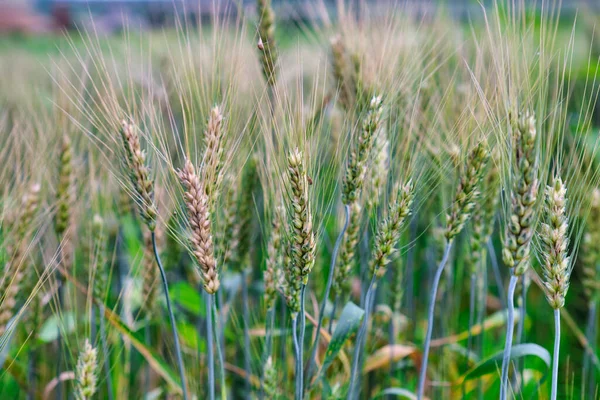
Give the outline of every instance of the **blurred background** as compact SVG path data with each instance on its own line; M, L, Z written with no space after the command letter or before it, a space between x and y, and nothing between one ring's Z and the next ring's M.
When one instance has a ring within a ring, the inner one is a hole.
M121 31L126 25L134 29L146 30L174 26L178 18L185 17L192 21L197 21L201 18L208 18L215 13L226 13L230 15L242 12L253 12L256 2L252 0L30 0L1 0L0 5L0 35L42 35L60 32L65 29L88 28L93 20L95 30L99 33L113 33ZM354 0L346 3L368 3L372 11L374 5L378 5L379 12L383 12L393 4L406 5L415 12L426 12L434 8L445 7L452 16L461 19L468 19L473 11L480 8L482 4L489 6L494 0L450 0L440 1L432 0L394 1ZM298 22L319 20L327 15L335 15L336 4L340 0L318 0L314 1L296 0L272 0L280 21ZM600 0L562 0L563 13L571 14L583 9L596 11L600 9ZM532 0L529 5L536 6L541 2Z

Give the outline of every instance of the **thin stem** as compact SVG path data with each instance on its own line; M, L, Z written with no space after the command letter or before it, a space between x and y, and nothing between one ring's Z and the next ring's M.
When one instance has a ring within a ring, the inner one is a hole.
M209 294L205 292L205 300L207 320L207 345L208 367L209 395L210 400L215 400L215 377L214 368L213 327L213 320L212 309L213 295Z
M292 333L293 343L295 355L295 379L296 384L295 387L295 400L301 400L301 394L299 394L299 387L300 383L299 378L302 369L302 365L300 357L300 352L298 340L297 323L297 314L292 315Z
M169 294L167 279L157 248L155 232L152 230L151 236L154 254L161 276L165 298L168 312L175 346L175 350L181 382L183 399L188 400L187 386L186 384L185 375L177 330Z
M470 278L470 286L469 309L468 336L467 345L467 358L466 356L467 370L468 368L469 360L471 355L473 338L472 332L472 328L474 323L475 311L476 283L476 273L472 272ZM464 398L466 394L466 385L462 385L462 394Z
M593 381L595 374L593 370L590 371L590 351L586 350L584 354L582 377L582 393L586 393L586 384L588 384L588 398L593 398L593 390L594 386ZM589 307L586 331L586 338L591 347L595 342L594 328L596 323L596 303L594 299L589 302Z
M556 400L557 396L558 370L559 353L560 345L560 309L554 309L555 334L554 349L553 353L552 372L552 379L551 400Z
M222 285L217 292L217 296L215 304L218 302L218 308L222 311L216 315L216 318L219 318L219 326L222 327L218 331L220 335L220 339L221 351L224 352L225 339L224 334L226 322L226 315L224 311L224 301L223 296L224 288ZM215 325L218 323L215 319Z
M97 327L96 323L95 306L93 302L92 303L90 309L90 318L91 340L94 341L97 339Z
M29 355L27 369L27 374L28 388L26 396L26 400L34 400L37 386L36 376L37 352L35 346L29 351Z
M516 340L516 344L521 344L524 340L524 326L526 311L526 293L527 287L526 276L521 281L521 289L519 307L519 318L517 322ZM520 373L520 382L524 382L523 369L523 359L516 360L517 370L514 375L514 387L517 387L518 382L517 377Z
M244 381L246 394L250 394L251 389L250 382L251 369L250 360L250 345L249 326L248 328L249 320L248 290L247 279L247 271L245 268L241 273L242 280L241 284L242 298L242 308L244 324L243 326L244 346L243 351L244 363L245 377Z
M345 211L345 222L336 240L333 251L330 266L328 278L324 295L320 308L314 343L313 343L308 365L306 376L309 381L314 370L316 355L319 345L320 333L324 316L325 307L328 300L333 280L337 257L342 240L349 224L350 216L350 206L346 204L344 207ZM330 322L330 327L333 319L333 313Z
M306 285L303 285L301 291L300 317L299 347L300 354L299 361L300 370L299 371L299 395L302 400L304 393L304 382L303 357L304 339L306 326L305 307L305 297Z
M364 338L367 330L371 301L372 298L376 280L376 275L373 275L368 287L365 297L365 313L356 339L353 357L353 361L349 386L347 400L353 400L360 392L355 393L357 377L358 373L361 355L361 351L363 347Z
M263 351L262 362L263 367L267 363L268 357L272 355L273 344L272 333L274 328L275 314L275 303L271 308L267 309L265 327L265 346ZM259 398L264 398L264 371L261 380L260 394Z
M482 275L478 281L478 286L479 306L476 323L481 327L483 326L483 322L486 311L487 290L488 278L485 258L482 262ZM477 338L476 348L477 347L478 360L483 359L483 342L485 330L480 328L480 332ZM478 399L483 399L483 389L482 380L478 378Z
M435 304L439 283L445 266L448 260L451 248L452 248L452 241L448 241L446 245L442 259L436 271L431 290L428 312L428 323L423 355L423 360L421 368L419 382L417 398L420 400L423 398L428 360L429 350L433 328Z
M105 312L103 303L99 307L100 320L99 324L100 332L100 337L102 348L104 355L104 360L103 364L105 372L105 377L107 388L108 400L112 400L114 399L112 382L110 364L110 355L107 342L106 327L105 328L104 314Z
M503 358L502 369L500 393L500 400L506 400L508 391L508 374L514 327L514 294L519 277L512 274L511 270L511 277L509 283L508 294L507 298L508 304L507 314L508 313L507 319L506 336Z
M57 377L60 377L62 372L62 360L63 354L62 334L60 328L60 324L57 324L57 332L58 330L57 339ZM64 280L62 278L59 273L58 282L57 294L58 298L58 312L60 313L63 309ZM63 385L61 380L59 378L56 388L56 400L63 400Z
M408 311L409 321L415 321L414 289L415 275L415 267L414 269L415 262L416 246L411 245L408 250L406 258L406 273L407 277L406 282L406 307ZM417 237L417 216L413 215L410 222L409 229L409 243L414 244ZM412 328L409 336L414 339L414 324L411 324Z
M487 244L487 248L491 265L492 267L497 288L498 288L499 298L501 302L502 308L506 308L507 302L505 295L504 296L505 291L501 275L497 256L491 238Z
M469 313L468 339L467 346L468 355L471 353L473 336L472 335L472 328L474 323L475 311L476 287L476 274L472 272L470 279L470 290Z
M339 301L337 294L334 299L333 306L328 326L328 332L331 336L332 333L333 323L335 316L337 308Z
M281 305L281 311L280 318L281 324L280 328L282 332L287 329L287 313L288 309L284 297L280 303ZM287 359L287 335L280 335L281 357L282 361ZM284 368L282 373L283 377L283 381L287 381L288 375L287 368Z
M147 397L150 392L150 367L147 362L144 371L144 392ZM144 338L145 344L149 349L151 345L150 324L150 319L148 315L146 318L144 330Z
M219 360L220 370L221 395L221 399L227 399L226 391L225 372L225 365L222 348L220 343L220 339L219 332L223 329L219 325L217 317L218 317L216 302L212 301L212 316L214 323L215 321L214 328L215 329L214 336L216 342L215 346L217 350L217 356Z

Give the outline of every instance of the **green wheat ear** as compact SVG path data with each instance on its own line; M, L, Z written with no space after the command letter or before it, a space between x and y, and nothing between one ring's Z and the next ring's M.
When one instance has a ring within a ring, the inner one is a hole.
M542 242L542 257L544 261L542 267L547 299L553 309L563 308L569 286L570 274L570 258L568 254L568 218L566 214L567 188L560 177L555 177L552 183L546 188L544 213L545 221L541 225L540 237Z
M77 361L76 372L76 390L75 395L78 400L91 400L93 397L97 389L97 351L90 343L88 339L86 339L82 350Z
M512 123L513 158L512 171L511 210L504 239L503 256L504 263L513 270L515 275L520 276L526 271L530 263L530 250L536 216L535 209L535 204L539 187L535 146L536 134L535 119L532 115L525 113Z
M447 226L445 236L448 241L452 241L462 230L465 224L470 217L480 193L479 185L489 159L490 154L484 142L481 142L472 150L462 173L453 204L450 212L447 216Z

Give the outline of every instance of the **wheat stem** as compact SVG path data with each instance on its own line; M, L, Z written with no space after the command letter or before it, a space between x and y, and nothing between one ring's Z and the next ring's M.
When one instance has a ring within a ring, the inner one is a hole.
M504 286L501 275L498 260L492 240L490 239L487 243L487 248L491 266L493 272L496 285L497 286L502 308L506 308L507 303Z
M506 400L508 391L508 374L512 345L514 326L514 293L518 282L519 276L514 275L511 270L511 277L509 283L507 299L508 303L507 312L507 327L503 358L501 378L500 396L500 400Z
M144 330L144 341L146 346L150 349L151 344L150 321L149 315L147 315L146 318ZM150 366L147 362L144 371L144 392L146 396L149 396L150 390Z
M61 334L60 324L57 324L57 375L59 378L62 372L63 343L62 332ZM62 278L61 274L58 274L57 282L58 288L57 286L58 307L59 313L63 308L63 291L64 281ZM59 380L56 389L56 400L63 400L62 386L62 381Z
M470 286L469 309L469 324L468 331L467 352L468 357L472 349L472 339L473 341L472 328L474 323L475 309L476 287L476 274L472 273L470 277Z
M339 301L338 297L337 295L334 299L333 303L333 307L331 312L331 316L329 321L328 332L330 335L332 334L333 324L334 319Z
M99 307L100 320L99 324L100 332L100 337L102 349L104 356L104 361L105 377L107 388L108 400L114 400L111 372L110 365L110 355L107 343L106 328L104 318L105 312L103 304L100 304Z
M37 357L37 352L35 348L32 348L29 352L28 362L27 369L27 379L29 387L27 391L26 398L28 400L34 400L37 387L37 378L36 380L37 373L36 369Z
M248 292L247 276L248 270L243 268L241 275L242 308L243 324L243 334L244 346L243 350L244 364L245 376L244 380L246 393L250 394L251 390L250 379L251 372L250 357L251 359L250 350L250 346L249 323Z
M585 393L586 385L587 384L588 392L588 398L593 398L593 391L595 386L594 382L595 374L593 370L589 372L590 362L590 351L586 349L584 356L582 378L582 393ZM595 342L596 309L597 308L595 299L590 301L586 330L586 338L592 347Z
M326 304L328 300L333 280L336 262L337 262L337 257L341 243L350 220L350 205L344 205L345 215L345 222L336 240L333 251L330 266L326 287L322 303L320 307L315 339L313 344L308 366L306 377L310 380L314 368L316 355L319 344L320 334ZM331 325L335 314L331 314L330 325L329 331L331 331Z
M442 259L436 271L432 287L429 301L428 316L428 323L423 355L423 360L420 373L417 396L418 400L423 398L425 384L429 350L433 327L435 303L439 284L444 268L449 258L451 247L452 249L452 241L448 241L446 245Z
M168 287L167 278L157 249L155 233L153 230L151 235L153 250L159 270L161 277L167 309L169 316L175 346L175 350L181 382L183 399L188 400L187 387L185 378L185 374L178 336L177 329L171 304Z
M306 326L305 305L305 300L306 284L302 286L300 297L300 322L299 345L299 355L300 353L299 362L300 369L299 372L299 395L302 400L304 393L304 370L303 359L304 339Z
M488 277L485 257L480 261L482 265L482 273L479 279L478 290L479 300L479 306L476 323L482 327L486 310L488 283ZM483 359L483 342L485 329L482 329L477 337L476 347L479 360ZM483 399L483 389L482 380L478 378L478 399Z
M205 300L207 320L207 345L208 367L209 395L210 400L215 400L215 385L214 362L213 334L213 320L212 309L213 295L209 294L205 292Z
M215 346L217 350L217 358L219 359L220 369L221 391L221 399L227 399L226 387L225 380L225 373L223 352L220 345L219 332L223 328L217 325L219 325L217 317L219 315L217 309L216 302L212 301L212 316L214 323L214 330L215 328L214 337L216 342Z
M300 351L299 347L298 338L297 319L298 315L297 313L294 315L292 315L292 336L295 355L295 400L301 400L301 395L299 395L299 387L300 383L299 378L302 368L300 356Z
M525 275L521 281L521 289L519 307L519 318L517 322L516 337L515 335L516 344L520 344L523 343L524 337L524 323L526 315L526 293L528 288L527 279ZM524 381L522 365L523 360L519 358L516 362L517 370L514 374L514 387L518 386L517 376L520 375L520 379L521 385Z
M551 400L556 400L557 396L558 372L559 351L560 347L560 309L557 307L554 311L555 335L553 355L552 368L552 381L551 396Z
M365 313L356 339L354 352L348 393L347 400L352 400L360 394L360 390L355 393L357 382L357 378L364 338L367 330L370 311L371 296L372 298L376 284L377 273L373 275L369 284L365 298Z

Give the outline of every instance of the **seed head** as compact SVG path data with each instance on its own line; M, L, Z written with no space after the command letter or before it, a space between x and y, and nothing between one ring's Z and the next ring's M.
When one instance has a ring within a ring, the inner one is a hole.
M204 175L203 182L205 182L205 191L210 200L210 204L214 204L214 198L221 182L222 157L223 151L222 145L223 127L223 116L219 107L216 106L211 109L210 115L205 133L205 140L206 146L203 163L203 171Z
M291 222L291 258L292 274L302 278L303 284L307 283L309 274L314 264L315 254L315 241L312 223L312 216L309 203L307 175L304 169L302 158L302 154L297 148L289 154L288 160L288 175L290 184Z
M570 272L570 258L568 254L568 239L567 235L568 225L568 218L566 215L566 194L567 190L560 177L555 177L552 185L548 186L546 190L544 213L545 218L545 222L541 224L541 228L540 237L542 242L543 272L547 300L554 309L558 309L564 307L565 297L569 288Z
M582 261L583 271L583 287L587 298L591 300L596 300L600 294L600 201L600 189L597 188L592 191L591 197L590 212L586 222L586 232L583 236L580 261Z
M482 182L482 195L476 203L471 219L472 231L470 238L470 251L467 255L467 263L472 273L476 273L480 270L485 254L486 245L493 231L494 225L494 218L499 202L499 193L500 183L498 169L493 163L488 169L485 177Z
M445 235L448 241L452 241L454 237L460 233L466 222L470 217L476 201L479 196L479 185L486 165L489 159L489 152L485 144L481 142L471 151L461 176L451 211L447 216L447 227Z
M338 259L338 265L336 269L332 289L333 295L336 296L349 292L351 287L351 276L355 261L355 253L359 238L361 222L361 208L357 201L350 205L350 221L342 239L342 243Z
M511 210L505 234L503 253L503 260L508 267L513 269L513 273L518 276L522 275L529 266L531 241L536 220L535 206L539 184L537 178L538 173L535 146L536 130L534 117L525 112L512 125L513 158L511 174L513 179L511 193Z
M97 366L97 351L90 343L86 338L83 349L80 354L77 362L76 373L76 398L79 400L91 400L95 393L97 388L97 378L96 374Z
M17 221L16 236L11 242L15 244L7 249L7 254L9 258L3 266L3 270L0 274L0 293L4 294L0 300L0 337L6 331L7 325L10 320L15 314L15 308L19 299L26 295L22 292L23 287L22 282L25 278L25 285L29 286L34 285L37 280L33 268L25 268L26 252L31 236L30 232L31 226L39 205L39 200L40 184L33 184L27 193L23 196L20 207L20 213ZM24 277L27 272L27 278Z
M250 251L253 237L253 221L255 206L255 192L259 185L259 180L256 162L254 157L249 160L244 169L238 201L237 207L238 231L237 249L235 251L235 258L232 263L239 268L243 268Z
M123 119L121 134L126 156L126 166L132 183L138 198L136 202L138 203L140 214L150 230L153 231L156 225L157 212L153 197L154 186L153 182L150 178L150 171L146 164L146 152L142 151L138 132L134 125Z
M207 293L212 294L216 293L220 284L216 263L213 252L213 247L211 231L211 224L208 206L208 198L200 181L190 160L186 159L184 168L177 172L180 182L184 189L184 198L187 208L189 220L189 224L191 228L191 251L200 268L200 272L201 280Z
M369 107L363 119L360 132L357 138L354 147L350 152L344 180L343 185L343 203L348 205L358 200L363 186L366 173L367 164L373 145L376 134L381 122L381 118L383 109L382 104L382 100L380 96L376 96L371 99Z
M60 158L59 173L59 180L57 190L57 212L55 218L55 230L57 234L61 238L70 225L71 221L71 210L73 202L73 179L72 156L72 151L70 139L67 135L63 135Z
M105 224L103 218L98 214L94 214L92 222L92 233L95 250L95 259L93 263L95 268L93 289L94 297L103 302L107 291L106 251L107 253L106 244L106 237Z
M266 268L264 272L264 276L265 292L264 296L266 308L270 309L274 307L277 296L277 290L280 279L281 269L283 265L282 236L284 214L285 210L283 206L278 206L275 211L275 215L273 219L271 234L267 248L267 253Z
M216 231L217 238L216 244L220 246L223 259L223 268L231 267L235 261L237 256L242 218L239 218L237 205L238 195L238 182L230 172L224 176L224 181L223 192L219 202L222 213L222 228Z
M373 258L370 265L371 273L381 277L385 275L387 265L396 251L395 246L399 239L401 231L407 216L409 215L413 199L413 186L411 180L407 184L398 186L394 189L395 195L395 199L390 203L387 216L383 219L379 225L375 242Z
M275 14L271 4L271 0L257 0L257 8L259 20L258 32L259 34L258 48L260 53L263 73L269 86L273 86L275 84L277 76L277 69L276 71L278 56L277 47L275 41Z
M277 372L273 363L272 359L273 358L269 356L265 364L264 369L264 381L263 386L265 395L267 399L277 399L279 396L279 391L277 379Z
M370 209L375 209L378 207L381 195L386 187L389 167L389 142L384 131L380 130L375 140L374 156L372 162L372 167L370 173L370 181L368 184L368 189L367 204Z
M345 110L349 110L352 104L354 104L356 95L356 84L351 78L352 74L350 73L351 67L348 58L347 51L340 36L336 36L331 41L332 69L334 80L338 94L338 102Z

